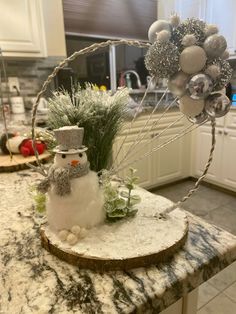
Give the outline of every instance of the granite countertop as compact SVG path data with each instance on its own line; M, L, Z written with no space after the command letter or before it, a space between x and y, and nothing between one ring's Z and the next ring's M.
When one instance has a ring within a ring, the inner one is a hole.
M30 185L40 179L40 175L30 170L15 173L6 173L0 174L0 189L1 193L0 206L1 223L0 234L0 248L1 252L0 259L0 313L58 313L137 313L157 313L170 305L218 272L236 260L236 237L225 231L208 223L197 217L188 213L189 224L190 228L187 240L183 248L170 259L168 263L161 263L155 266L125 271L116 271L104 273L86 270L81 270L58 259L42 248L40 242L39 229L42 218L34 214L32 202L29 190ZM157 196L157 201L162 199Z

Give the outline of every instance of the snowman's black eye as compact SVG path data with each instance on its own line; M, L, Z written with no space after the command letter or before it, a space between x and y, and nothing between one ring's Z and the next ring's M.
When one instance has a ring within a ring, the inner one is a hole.
M79 157L82 158L83 156L83 154L81 153L79 153Z
M67 155L63 154L60 156L64 159L67 157L65 156Z

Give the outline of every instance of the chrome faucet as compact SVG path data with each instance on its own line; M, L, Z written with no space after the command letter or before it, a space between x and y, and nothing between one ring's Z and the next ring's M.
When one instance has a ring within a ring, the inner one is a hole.
M137 80L137 85L140 90L141 86L141 81L139 75L136 71L132 70L128 70L122 73L122 77L125 77L126 74L131 73L135 75Z

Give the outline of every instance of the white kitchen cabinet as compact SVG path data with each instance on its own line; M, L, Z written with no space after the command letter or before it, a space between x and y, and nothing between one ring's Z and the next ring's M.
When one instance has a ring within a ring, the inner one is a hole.
M123 164L124 166L131 161L136 159L144 155L148 151L149 151L151 147L149 143L148 144L148 139L141 140L139 144L133 149L129 150L137 138L137 133L132 135L128 135L120 152L117 159L116 166L120 168ZM133 163L129 166L119 171L118 175L124 179L129 173L129 167L133 167L133 168L137 169L137 175L139 178L139 185L143 187L148 187L152 185L152 168L151 155L139 161ZM118 137L115 143L113 151L113 156L116 156L120 147L124 141L125 135ZM125 160L123 163L122 161L123 159L129 151L130 150L130 157L125 158ZM118 166L122 162L120 167ZM133 157L131 156L136 155Z
M224 132L224 139L222 157L222 165L221 170L222 168L222 174L221 179L222 177L222 183L232 188L236 189L236 168L235 164L236 150L236 130L225 129Z
M216 129L216 147L214 153L213 160L205 180L223 187L236 191L236 169L235 165L236 147L236 112L232 109L225 118L221 118L219 123ZM211 127L208 125L199 127L193 139L195 144L195 148L193 151L193 157L195 160L195 167L194 174L197 176L201 176L208 158L211 145ZM222 126L222 121L225 123Z
M183 168L184 148L184 144L185 138L181 138L164 147L159 150L153 154L152 162L153 174L153 179L154 183L160 184L169 182L174 181L182 177L183 172ZM153 142L153 146L161 145L163 143L167 142L171 138L177 134L179 130L172 130L167 132L162 136L158 139Z
M41 12L41 5L40 1L34 0L10 0L12 1L4 0L0 0L0 9L2 13L0 21L0 46L4 54L4 55L13 56L16 52L21 53L33 53L39 56L45 56L45 50L43 34L44 34L43 27Z
M1 19L0 20L0 47L5 57L17 57L25 58L55 56L66 56L62 4L61 0L52 0L48 1L44 0L0 0Z
M171 143L157 151L156 151L139 161L129 165L137 169L137 174L139 177L139 185L146 188L150 188L180 179L189 176L189 162L190 158L188 153L189 149L189 137L186 136ZM113 156L117 168L119 163L120 163L131 146L132 146L130 157L122 165L126 165L129 161L133 161L138 158L144 156L144 154L152 150L155 150L156 147L164 143L180 132L187 123L184 119L179 121L164 133L160 134L167 126L178 118L181 114L178 111L169 113L163 118L158 123L150 132L143 137L144 131L140 133L148 118L147 114L140 116L134 124L129 133L129 122L126 126L126 131L123 131L117 138L113 150ZM128 168L118 171L118 175L123 178L128 174ZM154 114L151 119L150 123L157 120L160 116L160 114ZM124 140L124 144L116 160L116 154ZM133 144L137 139L141 139L140 143L134 148ZM146 128L147 131L150 128Z

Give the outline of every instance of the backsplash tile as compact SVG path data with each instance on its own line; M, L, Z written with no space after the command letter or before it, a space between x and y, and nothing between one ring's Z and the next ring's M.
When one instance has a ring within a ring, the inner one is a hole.
M47 78L52 72L55 67L59 62L57 58L50 57L50 58L41 59L37 60L5 60L6 69L8 77L18 77L20 86L20 91L21 95L24 99L26 107L30 107L30 99L35 96L41 89L42 85ZM8 102L6 88L3 82L2 84L3 100L4 104ZM54 90L54 83L52 83L44 95L46 97L50 95L50 90ZM4 82L4 78L1 79ZM11 93L10 96L14 96Z

